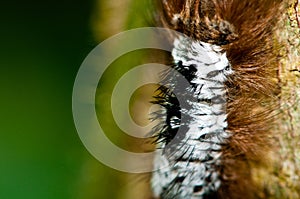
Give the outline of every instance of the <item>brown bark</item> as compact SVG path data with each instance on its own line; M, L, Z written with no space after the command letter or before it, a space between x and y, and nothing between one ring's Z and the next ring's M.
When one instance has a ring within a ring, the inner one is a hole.
M278 101L279 107L276 124L274 127L274 131L275 135L273 152L269 155L272 162L269 170L262 170L254 172L257 178L257 182L261 183L264 188L264 192L261 194L262 198L274 198L278 199L285 198L300 198L300 35L299 12L300 9L298 0L291 0L287 2L287 11L283 14L279 24L275 40L277 52L273 52L279 54L279 63L278 80L281 91Z

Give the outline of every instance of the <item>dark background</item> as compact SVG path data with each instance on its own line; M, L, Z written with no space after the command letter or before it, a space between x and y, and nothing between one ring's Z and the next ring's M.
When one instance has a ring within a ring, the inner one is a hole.
M54 1L50 0L32 1L3 1L0 6L0 55L0 100L1 104L0 117L0 199L40 199L105 198L105 186L97 188L97 193L90 193L89 182L97 178L102 179L94 172L90 171L90 167L85 165L92 161L98 171L104 165L100 165L86 150L79 139L73 123L72 112L72 90L77 71L85 57L96 44L92 36L90 24L90 18L94 2L85 0L70 0ZM113 183L109 186L113 189Z

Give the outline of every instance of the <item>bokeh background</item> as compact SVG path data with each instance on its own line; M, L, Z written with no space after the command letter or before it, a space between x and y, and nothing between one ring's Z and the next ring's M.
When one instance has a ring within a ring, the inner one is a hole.
M0 76L0 99L1 105L0 124L0 199L83 199L146 198L146 191L142 191L147 185L128 184L128 177L138 182L139 178L106 167L89 154L78 137L72 117L72 94L73 84L78 70L82 62L89 52L99 43L106 38L123 30L144 26L148 22L144 20L145 11L143 1L134 0L112 0L108 1L86 0L39 1L35 0L23 1L12 0L0 3L0 39L1 43ZM97 109L99 113L107 111L99 101ZM113 140L122 146L122 138L111 136ZM104 79L101 86L107 87L112 83ZM113 69L110 74L117 74L116 78L120 76L119 71ZM124 67L124 72L133 66L139 62ZM124 61L133 60L127 57Z

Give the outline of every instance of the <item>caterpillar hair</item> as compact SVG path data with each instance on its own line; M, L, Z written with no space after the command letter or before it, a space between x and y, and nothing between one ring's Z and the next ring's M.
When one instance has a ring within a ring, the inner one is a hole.
M162 111L156 115L163 122L154 130L158 145L163 149L163 153L156 156L154 160L154 168L161 168L164 164L169 166L153 172L151 182L154 196L161 199L216 198L228 199L247 198L264 198L262 188L254 182L252 173L255 168L263 167L267 162L266 154L272 149L272 126L277 107L279 89L277 77L278 69L278 58L274 48L274 34L283 5L282 0L161 0L156 3L158 8L157 17L161 26L183 33L188 37L170 35L173 41L172 60L172 67L176 72L168 72L162 81L162 85L158 90L154 103L161 105ZM187 87L182 88L180 76L184 76L189 83ZM181 103L180 99L186 100Z

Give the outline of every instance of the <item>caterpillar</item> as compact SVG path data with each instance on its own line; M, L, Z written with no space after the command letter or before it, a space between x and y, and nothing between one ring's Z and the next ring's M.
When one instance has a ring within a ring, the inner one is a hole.
M278 0L162 0L157 3L159 10L157 15L161 26L183 33L188 37L170 35L173 41L172 60L172 69L178 72L168 72L164 78L153 103L160 105L163 109L155 116L161 120L161 124L153 130L159 147L163 148L163 153L157 155L154 159L154 169L160 168L164 165L169 165L152 173L151 183L155 198L170 199L197 198L201 199L212 198L262 198L260 187L254 182L252 170L259 167L263 167L266 163L265 155L272 147L272 127L278 106L277 102L279 90L277 77L278 69L278 61L277 56L274 52L274 34L283 2ZM182 76L190 83L183 88L180 80Z

